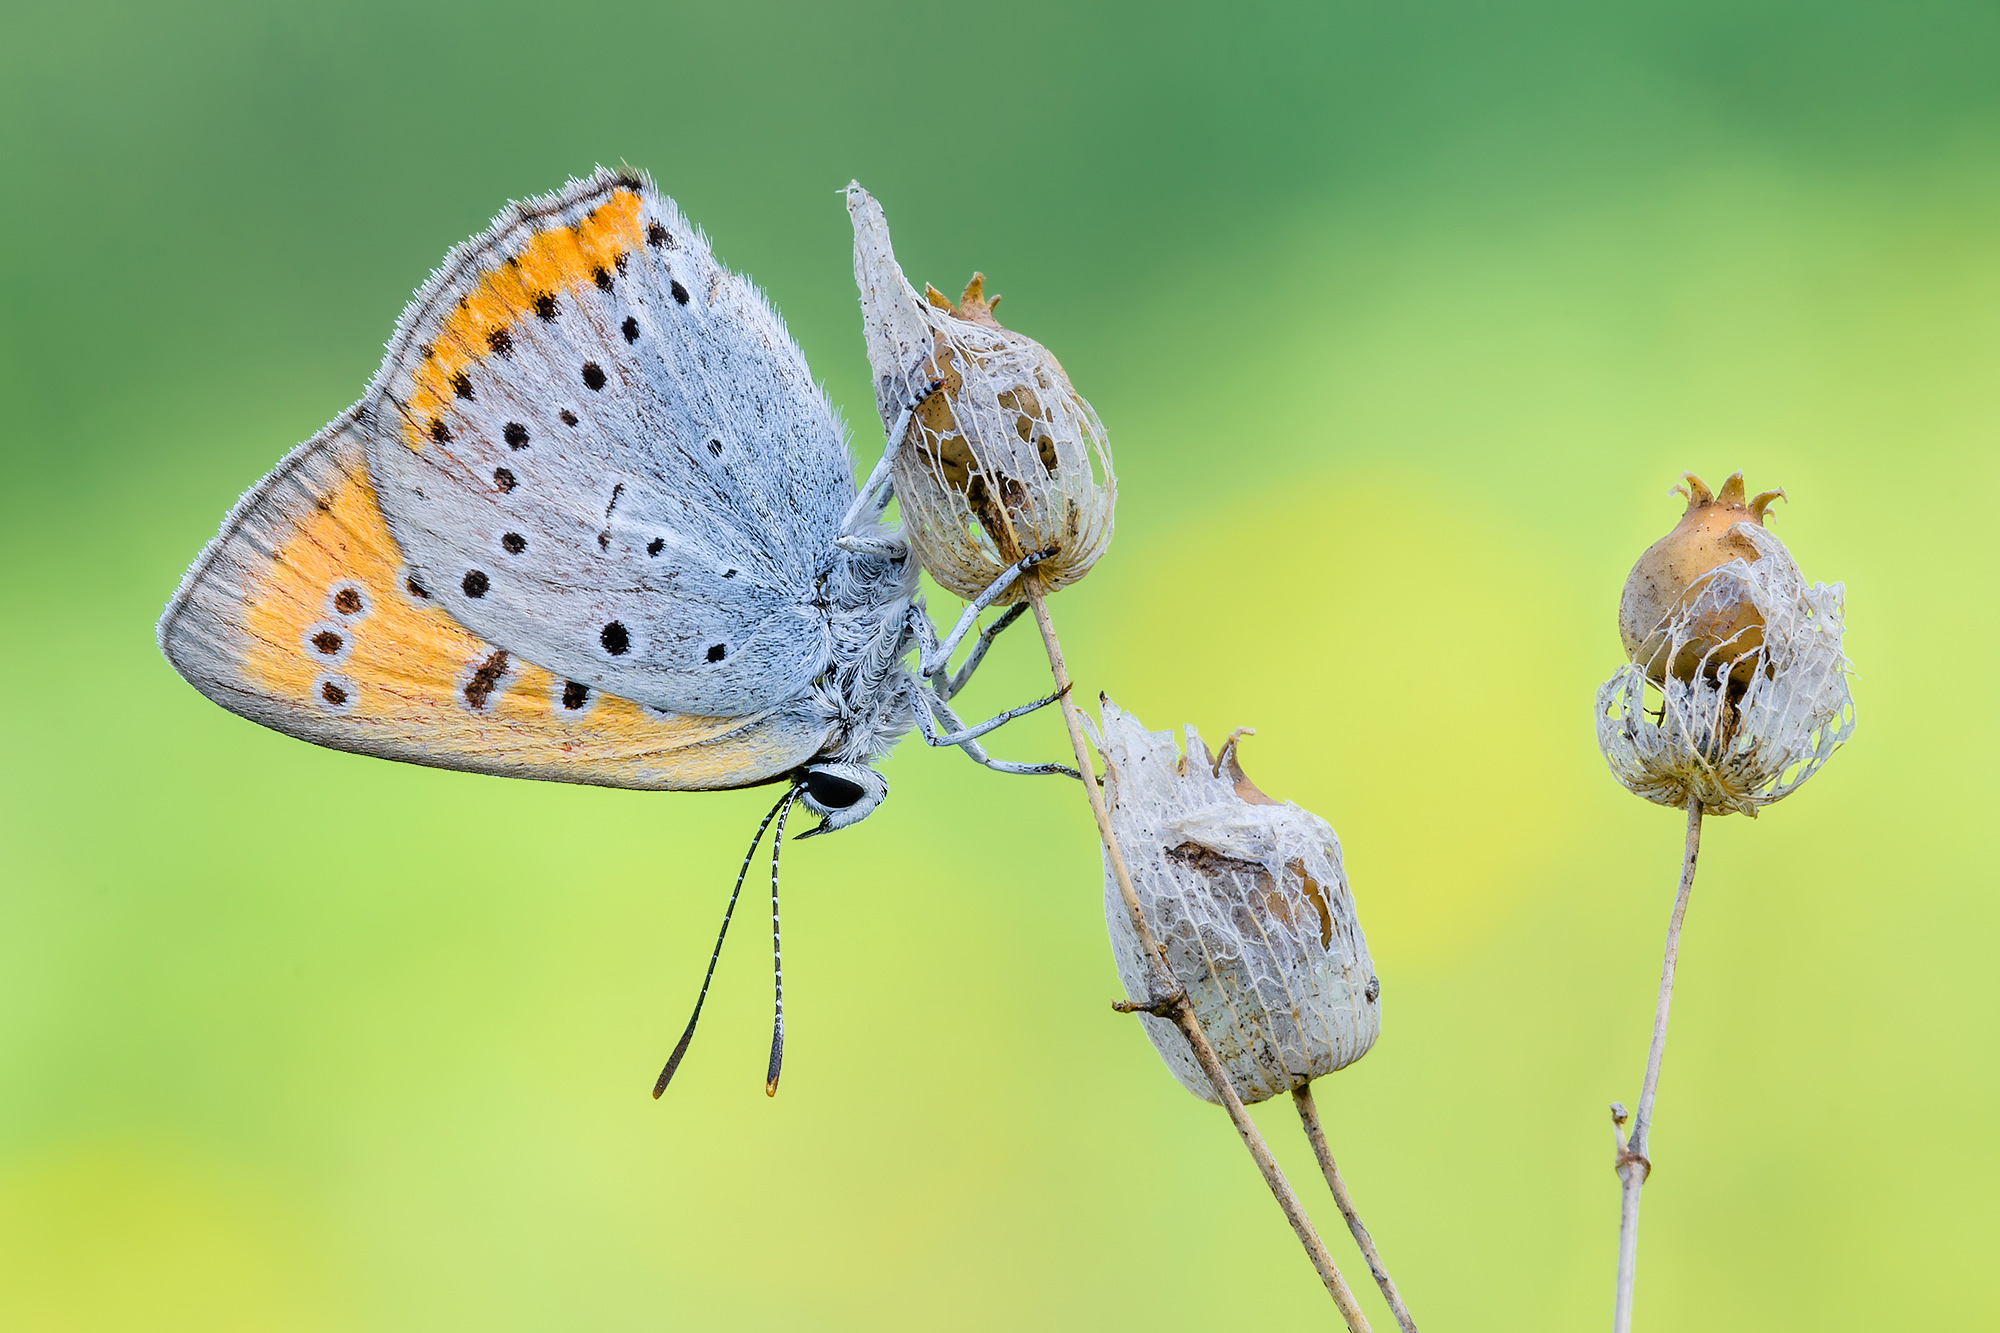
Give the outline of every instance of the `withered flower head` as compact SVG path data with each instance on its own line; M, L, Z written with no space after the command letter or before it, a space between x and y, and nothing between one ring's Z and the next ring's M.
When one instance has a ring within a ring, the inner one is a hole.
M1854 715L1842 645L1842 585L1807 584L1784 545L1764 527L1765 509L1782 491L1766 492L1746 502L1741 472L1731 476L1716 496L1692 473L1685 477L1689 506L1677 526L1639 559L1627 581L1620 605L1620 632L1630 661L1598 691L1598 741L1615 775L1627 788L1659 804L1679 807L1698 797L1707 813L1750 813L1794 791L1853 733Z
M1343 1067L1366 1054L1379 1033L1379 988L1342 868L1339 841L1326 821L1291 804L1274 801L1252 785L1236 759L1236 735L1213 757L1192 726L1185 729L1187 754L1180 754L1171 733L1152 733L1108 700L1103 701L1101 748L1106 764L1105 791L1113 826L1146 917L1243 1102L1259 1102ZM1105 908L1117 967L1129 997L1142 1002L1153 999L1137 933L1107 867ZM1177 1080L1199 1097L1220 1102L1179 1029L1166 1018L1143 1015L1148 1036Z
M1036 572L1050 591L1082 578L1107 547L1112 534L1116 489L1107 437L1093 409L1073 388L1058 361L1040 344L999 324L977 273L956 304L929 287L920 297L897 266L882 208L859 184L849 184L847 197L855 238L855 270L879 412L886 430L893 430L908 407L918 404L892 471L906 536L924 567L950 592L968 599L985 590L1008 567L1028 554L1050 553ZM1026 592L1017 585L1001 602L1018 601Z

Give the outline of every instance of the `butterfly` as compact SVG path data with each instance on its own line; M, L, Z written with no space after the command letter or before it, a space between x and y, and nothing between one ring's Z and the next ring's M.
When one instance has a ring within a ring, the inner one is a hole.
M927 616L908 546L882 516L891 495L886 462L857 489L843 427L778 315L754 285L716 261L707 241L643 173L601 170L552 194L508 206L485 232L453 250L404 311L365 395L243 495L186 575L158 624L158 644L172 666L207 698L253 721L316 744L447 769L628 788L712 791L781 781L772 880L785 815L796 801L821 819L813 834L852 826L881 805L889 786L873 766L912 728L1001 772L1076 774L1063 766L992 759L977 737L1055 696L965 727L949 705L1019 606L980 632L959 669L949 658L1030 558L972 603L942 639Z

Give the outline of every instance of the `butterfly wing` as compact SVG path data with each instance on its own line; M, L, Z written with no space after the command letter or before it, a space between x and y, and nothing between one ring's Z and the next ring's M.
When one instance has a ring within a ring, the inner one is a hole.
M706 242L643 176L602 172L553 195L508 208L487 232L454 251L405 312L364 406L370 467L389 525L423 587L463 626L561 674L675 713L750 715L806 693L831 660L826 615L813 604L835 553L832 542L855 487L841 429L784 325L753 286L715 261Z
M379 507L367 468L365 431L352 410L294 452L240 501L184 580L159 624L160 647L177 670L208 698L253 721L322 745L434 766L511 776L651 789L711 789L756 783L794 768L823 748L828 726L797 702L740 717L671 715L541 668L469 631L428 595L405 563Z

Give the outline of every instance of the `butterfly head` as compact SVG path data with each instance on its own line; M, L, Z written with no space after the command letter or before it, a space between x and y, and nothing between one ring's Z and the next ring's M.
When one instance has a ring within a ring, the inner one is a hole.
M888 795L888 784L881 775L865 765L849 763L814 763L802 770L797 779L799 798L806 807L822 819L820 825L799 837L810 837L844 828L859 822L873 812Z

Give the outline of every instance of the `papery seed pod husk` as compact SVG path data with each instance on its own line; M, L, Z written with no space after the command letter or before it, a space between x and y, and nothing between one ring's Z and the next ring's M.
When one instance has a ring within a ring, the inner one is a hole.
M1260 1102L1350 1064L1369 1051L1379 1032L1379 986L1343 871L1339 841L1326 821L1288 802L1273 802L1243 775L1232 741L1213 757L1193 727L1185 728L1186 753L1179 752L1171 733L1152 733L1106 698L1102 706L1100 746L1112 824L1147 921L1244 1103ZM1131 1000L1150 1003L1153 974L1107 859L1105 909L1117 970ZM1148 1037L1180 1084L1209 1102L1221 1102L1180 1030L1167 1018L1140 1015Z
M1116 488L1107 436L1092 407L1076 392L1056 358L1034 340L999 325L976 273L957 304L931 289L920 295L905 278L895 258L880 205L856 183L846 193L855 236L854 258L867 350L884 430L893 430L905 407L922 397L892 471L906 537L924 567L945 588L962 598L974 598L1022 556L1047 552L1036 573L1049 591L1079 580L1105 551L1112 536ZM1020 601L1027 591L1017 584L1000 602ZM937 380L943 387L923 397Z
M1795 791L1853 734L1855 716L1843 647L1843 585L1807 584L1783 543L1763 527L1745 521L1731 529L1732 538L1748 544L1756 558L1735 558L1699 578L1643 641L1639 661L1621 668L1598 691L1596 723L1599 745L1617 779L1633 792L1661 805L1681 807L1697 797L1708 814L1751 814ZM1648 680L1647 664L1686 664L1662 673L1659 684ZM1740 629L1722 638L1715 627L1732 625Z

